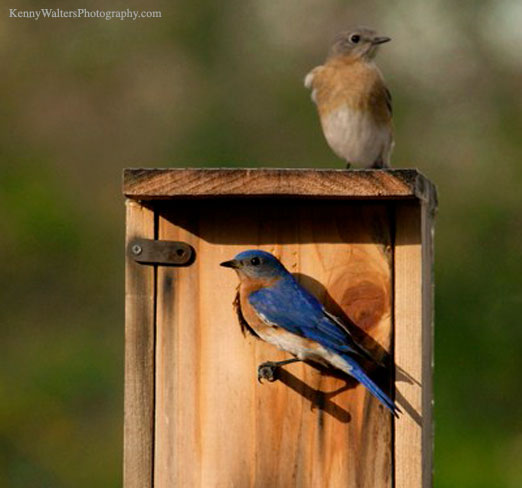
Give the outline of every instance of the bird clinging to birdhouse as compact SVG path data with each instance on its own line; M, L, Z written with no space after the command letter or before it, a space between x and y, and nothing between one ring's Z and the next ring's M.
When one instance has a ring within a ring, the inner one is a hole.
M234 259L221 263L222 266L235 269L239 277L239 305L242 316L246 322L250 331L263 340L290 353L296 358L270 364L280 366L291 362L308 360L340 370L356 379L394 415L398 416L400 411L394 402L368 375L361 366L361 360L376 362L369 352L356 342L345 325L336 317L327 311L314 296L299 284L293 276L276 257L267 252L259 250L248 250L238 254Z

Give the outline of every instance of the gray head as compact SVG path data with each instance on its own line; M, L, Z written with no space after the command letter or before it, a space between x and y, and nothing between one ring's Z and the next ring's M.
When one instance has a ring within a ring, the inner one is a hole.
M269 279L286 276L288 272L278 259L269 252L258 250L247 250L236 255L234 259L221 263L220 266L229 267L235 269L239 275L251 279Z
M372 58L375 54L379 45L392 40L388 37L382 36L378 36L374 30L364 27L357 27L349 30L340 32L335 38L331 45L328 57L343 56L352 56L356 58Z

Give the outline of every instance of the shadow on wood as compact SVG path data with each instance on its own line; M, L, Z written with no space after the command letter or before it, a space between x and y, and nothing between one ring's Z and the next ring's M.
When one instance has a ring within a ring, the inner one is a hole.
M345 386L331 392L326 392L312 388L303 381L283 368L279 368L277 379L279 381L311 402L311 408L317 408L332 416L337 420L343 423L348 423L351 419L350 413L346 410L332 401L332 398L351 387L348 380ZM269 387L270 383L264 386Z

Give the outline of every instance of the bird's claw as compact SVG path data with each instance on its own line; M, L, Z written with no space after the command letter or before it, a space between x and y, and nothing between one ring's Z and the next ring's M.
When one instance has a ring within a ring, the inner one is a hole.
M270 382L275 382L278 378L278 371L279 367L276 363L271 361L268 361L263 363L258 366L258 380L262 385L262 380L264 379Z

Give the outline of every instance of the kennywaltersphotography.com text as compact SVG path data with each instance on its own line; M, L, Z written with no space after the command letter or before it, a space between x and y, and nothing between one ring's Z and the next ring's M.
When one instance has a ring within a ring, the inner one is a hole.
M144 10L141 11L128 9L122 10L93 10L82 8L68 10L57 8L45 8L30 10L22 10L15 8L9 8L9 18L38 20L49 19L91 19L122 20L153 19L162 18L162 11Z

